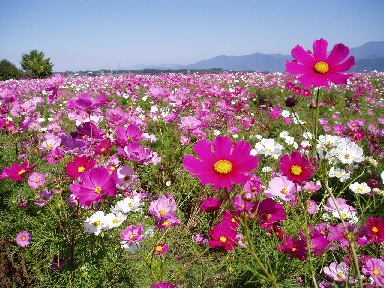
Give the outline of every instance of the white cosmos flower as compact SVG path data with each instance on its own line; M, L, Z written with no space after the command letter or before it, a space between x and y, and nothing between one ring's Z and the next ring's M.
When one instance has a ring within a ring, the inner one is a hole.
M349 186L349 190L350 188L354 193L363 194L369 194L371 192L371 188L365 183L361 183L355 182Z
M139 196L136 195L132 197L126 197L126 198L122 200L117 202L117 204L113 207L111 208L111 212L115 214L117 214L120 212L124 214L128 214L127 213L132 211L135 212L139 211L142 204L141 200Z
M290 112L287 110L282 110L281 115L283 117L289 117L290 116Z
M136 242L130 243L132 244L127 244L126 241L121 241L121 248L122 248L126 251L132 254L136 253L136 252L140 247L140 243Z
M102 225L102 229L107 230L120 226L126 219L127 217L125 214L121 213L116 214L112 213L110 213L106 215L104 221Z
M281 155L284 148L284 147L273 139L262 139L260 142L256 143L255 148L251 150L250 154L253 155L262 154L266 156L271 156L275 158L276 159Z
M98 235L100 234L102 230L102 226L105 220L105 215L103 211L98 211L84 221L84 224L85 232L90 233L95 233L93 234Z
M283 131L278 135L282 138L286 138L285 137L289 136L289 132L287 131Z
M340 181L343 182L349 179L350 177L350 173L345 171L344 170L339 168L331 167L331 168L328 175L330 177L335 177L339 178Z

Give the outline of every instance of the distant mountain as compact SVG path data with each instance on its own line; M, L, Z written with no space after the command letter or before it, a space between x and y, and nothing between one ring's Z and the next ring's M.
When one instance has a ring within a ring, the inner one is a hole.
M292 56L288 55L276 54L270 54L254 53L254 54L242 56L230 56L222 55L190 65L190 69L200 69L221 68L224 70L251 71L285 71L285 64L286 60L291 60Z
M135 70L152 69L156 69L160 70L167 69L175 70L182 69L186 69L187 67L186 65L174 64L167 64L153 65L149 65L140 64L132 66L126 68L122 68L122 69L129 70Z
M370 59L383 58L384 56L384 42L382 41L372 41L374 42L369 42L359 47L353 48L350 49L350 55L354 55L357 60L362 59Z
M286 60L291 60L294 58L290 55L253 53L255 54L240 56L230 56L222 55L206 60L201 61L194 64L189 65L191 69L203 69L220 68L224 70L250 71L271 72L285 72L285 64ZM369 42L359 47L353 48L350 49L350 55L355 56L357 65L351 70L358 72L377 70L378 71L384 71L384 41L372 41L374 42Z

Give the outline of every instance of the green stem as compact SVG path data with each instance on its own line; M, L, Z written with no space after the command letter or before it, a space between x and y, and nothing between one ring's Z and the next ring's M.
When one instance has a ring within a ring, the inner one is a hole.
M252 246L251 238L249 233L249 229L247 224L247 220L245 218L244 221L242 223L245 229L247 240L247 249L250 253L262 271L265 276L266 276L268 280L274 287L279 288L278 284L277 284L275 279L274 276L271 275L265 267L256 254ZM244 214L246 217L247 218L246 214Z
M361 277L361 273L359 267L357 255L356 256L355 241L351 239L353 238L348 238L349 240L349 246L352 256L354 263L354 265L358 279L360 289L361 288L363 288L363 283ZM324 183L328 192L330 196L333 201L338 213L340 219L343 226L345 230L346 236L349 236L349 231L339 208L336 200L332 192L332 190L329 186L327 178L324 178Z
M318 286L315 275L315 271L312 263L311 250L311 244L309 236L308 220L307 215L307 209L306 211L307 206L307 202L302 193L302 191L300 194L302 199L304 208L303 210L305 225L305 232L307 248L307 258L309 262L313 284L315 288L318 288Z

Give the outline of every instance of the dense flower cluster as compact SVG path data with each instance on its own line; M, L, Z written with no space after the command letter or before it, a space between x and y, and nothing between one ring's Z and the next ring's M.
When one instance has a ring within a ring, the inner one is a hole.
M327 56L327 40L315 40L312 53L299 45L292 50L294 61L286 63L287 72L278 74L247 73L197 74L123 75L94 78L88 77L66 78L58 75L46 80L5 81L0 83L0 115L1 145L16 136L27 135L18 143L16 160L2 159L6 163L1 169L0 181L15 188L8 203L20 210L29 206L41 212L48 212L58 220L60 234L69 234L65 241L69 248L51 255L48 267L57 270L74 265L74 256L68 253L83 240L98 246L105 241L117 244L118 249L140 256L153 271L160 270L160 278L154 278L152 288L175 288L175 284L164 281L164 263L171 255L176 260L193 256L214 256L220 251L247 250L256 263L263 254L279 255L284 262L311 262L297 271L316 278L320 287L349 286L384 287L384 263L381 251L384 241L383 194L383 119L378 115L383 108L383 90L373 84L382 79L382 74L343 74L355 63L346 46L338 43ZM29 249L42 237L35 228L21 228L20 221L12 233L18 245ZM274 275L267 272L264 281L276 286ZM180 246L183 241L173 239L189 234L188 246ZM188 248L207 251L188 253ZM295 112L300 104L308 110ZM306 271L317 263L318 270ZM324 261L311 263L321 255ZM322 118L312 111L323 111ZM81 222L68 229L66 225ZM337 92L338 84L345 93ZM75 229L82 237L74 236ZM316 125L323 133L317 134ZM275 93L266 93L275 88Z

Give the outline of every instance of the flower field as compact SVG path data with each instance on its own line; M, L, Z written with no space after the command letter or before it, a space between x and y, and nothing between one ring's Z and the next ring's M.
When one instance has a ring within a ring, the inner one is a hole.
M336 45L327 56L327 42L322 39L314 42L314 53L307 52L299 45L291 51L295 61L286 63L287 73L257 73L127 75L66 78L58 74L48 79L11 80L0 82L0 287L384 287L384 74L376 72L346 74L356 62L344 45Z

